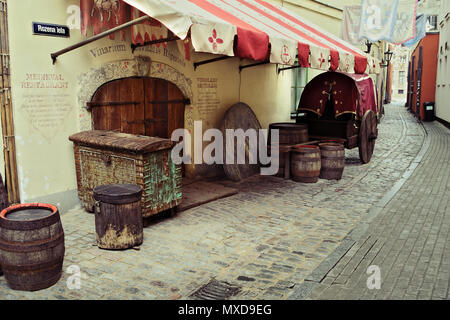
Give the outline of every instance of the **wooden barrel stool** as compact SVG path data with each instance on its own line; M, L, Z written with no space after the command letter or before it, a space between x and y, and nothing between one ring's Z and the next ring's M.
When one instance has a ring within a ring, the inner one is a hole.
M345 165L345 148L343 144L337 143L320 143L319 145L321 153L321 165L320 178L330 180L341 180L342 176Z
M272 156L272 160L275 163L273 164L278 166L278 171L276 175L277 177L281 177L287 179L291 178L290 177L290 155L291 145L280 145L278 146L269 146L269 155ZM275 148L278 148L278 157L273 157L272 154L273 154L272 150ZM288 168L287 170L285 169Z
M297 182L312 183L317 182L320 174L321 164L320 150L318 146L308 145L299 145L291 148L291 164L292 180Z
M26 291L34 291L47 288L55 284L61 277L65 250L64 239L64 231L62 226L58 209L51 204L21 204L4 209L0 214L0 259L8 286L12 289Z
M99 248L115 250L126 249L141 245L143 242L143 221L141 207L142 189L140 186L131 184L110 184L96 187L93 191L96 202L95 209L95 221L97 244Z

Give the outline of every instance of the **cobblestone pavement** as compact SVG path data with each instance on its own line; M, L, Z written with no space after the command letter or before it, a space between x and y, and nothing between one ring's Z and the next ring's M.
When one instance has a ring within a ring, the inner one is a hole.
M36 292L24 292L9 290L4 278L0 276L0 298L5 299L192 299L191 294L214 278L242 288L232 299L296 299L305 284L318 284L307 279L331 256L347 245L348 235L384 196L387 190L400 180L421 149L425 136L423 128L402 106L388 105L384 119L379 126L379 134L372 161L364 166L359 160L358 149L346 150L346 165L342 181L319 180L317 184L304 184L273 177L254 177L240 184L223 181L223 185L231 185L241 190L237 195L206 204L180 213L174 217L157 220L144 229L144 243L139 250L113 251L101 250L95 246L94 216L78 208L62 214L62 222L65 230L66 252L62 279L53 287ZM422 198L408 198L405 192L401 206L396 207L400 215L382 221L396 233L395 223L409 219L410 206L419 203L425 213L427 203L440 209L439 214L415 217L409 232L400 233L402 238L394 243L397 250L404 246L410 247L409 235L418 234L423 223L430 237L420 241L436 241L435 250L426 249L431 263L443 250L441 233L447 235L448 227L440 229L438 223L444 214L445 204L440 200L437 179L444 188L448 180L436 177L429 198L425 197L428 186L422 183L413 188ZM70 290L66 284L74 274L68 272L71 265L78 265L82 271L81 289ZM434 161L437 174L445 169L443 161L431 156L425 161ZM370 246L374 238L370 238L365 246ZM371 247L381 247L381 240ZM437 273L437 265L429 271ZM414 259L428 259L416 255Z
M309 294L307 299L434 299L450 299L449 285L450 281L450 241L449 237L450 225L450 131L439 123L424 123L428 135L423 154L419 155L422 159L414 164L415 169L388 204L366 225L366 230L358 235L353 243L348 246L348 250L327 274L311 281L317 283ZM378 266L381 280L379 288L369 289L366 282L373 274L366 269L371 266Z

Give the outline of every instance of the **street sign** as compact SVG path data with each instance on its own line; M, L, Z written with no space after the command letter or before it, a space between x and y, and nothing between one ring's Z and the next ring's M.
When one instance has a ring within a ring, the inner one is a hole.
M61 37L66 37L66 38L70 37L70 30L67 26L61 25L52 24L44 23L33 22L32 24L33 28L33 34L38 35L50 36Z

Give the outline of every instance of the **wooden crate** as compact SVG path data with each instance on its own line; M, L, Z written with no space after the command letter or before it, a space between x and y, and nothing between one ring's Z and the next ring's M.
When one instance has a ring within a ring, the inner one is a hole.
M144 218L165 210L173 208L180 204L182 197L181 184L182 186L181 166L173 164L171 157L171 150L175 143L170 140L153 137L133 135L111 131L93 130L77 133L68 138L73 141L78 190L78 195L87 211L92 212L95 201L93 197L93 190L96 186L108 184L137 184L143 188L142 203L142 214Z

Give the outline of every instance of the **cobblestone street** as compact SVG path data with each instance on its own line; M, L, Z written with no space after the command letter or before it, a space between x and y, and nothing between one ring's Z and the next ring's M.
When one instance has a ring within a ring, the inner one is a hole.
M362 233L351 235L346 239L348 251L326 275L315 279L309 278L317 283L307 299L421 299L431 299L435 300L450 299L449 287L450 279L450 248L449 244L450 216L450 151L449 146L450 136L448 128L436 123L424 123L427 134L427 140L419 160L413 165L418 167L405 181L399 181L399 190L390 202L372 219L367 219L361 226ZM369 290L366 283L369 276L366 272L367 268L372 265L380 267L381 283L379 290Z
M62 221L65 232L66 250L62 279L51 288L35 292L22 292L9 289L4 278L0 276L0 299L193 299L192 294L212 280L223 281L241 290L230 299L346 299L365 298L369 299L398 298L449 299L450 259L449 235L450 223L450 170L449 166L450 138L448 129L436 122L421 125L402 105L385 105L386 113L379 126L379 135L371 162L363 166L359 159L358 149L346 150L346 164L342 180L338 181L319 180L317 184L304 184L273 177L257 176L239 184L223 180L222 184L239 189L239 194L181 212L173 217L156 220L144 229L144 242L140 250L112 251L101 250L95 246L95 231L94 216L78 208L62 214ZM381 268L382 285L380 290L367 290L367 267L375 264ZM81 289L70 290L66 284L71 274L68 269L71 265L79 266L82 274Z

